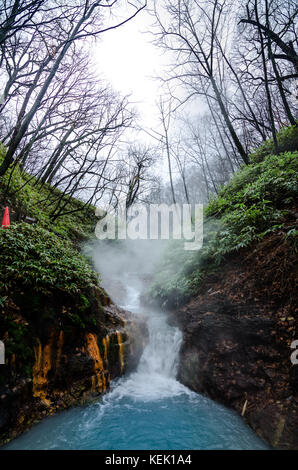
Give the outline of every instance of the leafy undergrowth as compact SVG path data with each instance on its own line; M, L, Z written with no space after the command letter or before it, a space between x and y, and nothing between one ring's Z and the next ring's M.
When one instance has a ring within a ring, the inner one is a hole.
M221 217L224 228L220 233L220 245L217 251L220 256L247 246L252 242L263 237L269 233L284 228L285 219L292 215L292 210L297 201L298 185L297 181L298 161L298 151L275 156L269 156L260 163L243 168L221 191L219 195L210 202L206 210L206 216L211 217ZM287 236L294 236L296 232L291 231Z
M251 164L242 168L208 205L205 209L204 236L204 241L202 249L194 252L184 252L183 244L178 241L172 242L156 272L152 286L145 296L147 300L159 303L167 307L175 307L180 305L196 294L203 280L220 269L222 262L232 255L255 245L275 233L281 233L291 253L297 251L297 200L298 186L297 182L298 162L298 152L287 152L277 156L268 154L261 162Z
M104 314L103 305L105 294L99 286L99 279L97 274L92 270L87 261L74 247L72 242L60 238L55 234L37 226L33 226L23 222L4 229L0 230L1 275L0 280L0 337L4 339L6 358L9 365L15 356L18 363L12 367L23 376L30 376L32 372L32 366L34 362L34 337L48 337L49 331L56 330L71 331L73 335L81 336L83 331L96 331L100 326ZM6 368L1 380L10 379L11 369Z
M277 141L279 153L288 152L286 151L292 152L298 150L298 139L297 124L292 126L282 128L277 134ZM271 138L267 140L250 154L250 161L253 163L257 163L262 161L268 155L274 153L274 146L273 139Z
M62 195L60 191L47 185L41 187L36 180L16 167L11 175L9 171L0 182L0 207L2 214L5 206L10 207L11 227L0 229L0 338L4 340L7 361L11 361L13 357L17 357L19 372L29 376L34 358L32 338L47 334L50 328L88 330L98 327L103 310L102 305L105 294L99 286L99 276L93 270L87 258L79 253L79 243L89 237L94 230L96 219L93 207L85 208L83 202ZM70 212L53 221L52 212L59 199L65 212ZM36 219L32 225L24 222L26 216ZM3 159L5 150L3 145L0 150Z
M97 276L80 253L74 250L72 244L66 240L60 239L54 234L40 227L36 227L23 222L1 230L0 242L1 262L1 268L0 291L12 291L17 289L21 286L33 289L44 294L48 294L54 288L59 291L72 294L77 294L80 290L90 286L95 286L98 282Z

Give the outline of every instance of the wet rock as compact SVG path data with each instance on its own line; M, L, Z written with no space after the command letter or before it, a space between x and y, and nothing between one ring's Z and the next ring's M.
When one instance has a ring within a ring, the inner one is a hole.
M0 387L0 445L17 436L33 424L61 409L80 404L96 399L108 390L111 380L136 367L146 342L147 331L144 322L130 313L114 305L105 293L99 292L98 299L100 303L94 302L92 309L92 314L97 321L92 328L72 327L67 326L64 330L58 323L49 321L44 325L34 322L34 330L37 336L31 336L27 341L32 344L33 353L33 361L26 363L19 361L17 356L13 361L14 373L10 361L5 366L5 372ZM24 374L25 366L30 366L30 377Z
M249 255L245 252L246 256L231 258L213 278L210 277L200 289L197 296L185 306L171 313L171 320L179 325L183 332L178 378L183 384L195 391L203 394L235 410L241 415L245 402L244 418L257 434L275 447L283 449L298 449L298 366L290 363L291 343L297 336L297 298L294 292L294 284L280 287L277 276L278 270L274 268L274 257L270 258L270 273L262 276L258 273L258 263L248 259ZM292 276L292 272L286 276L282 273L280 283ZM264 258L260 256L261 261L264 270ZM284 320L290 317L290 322Z

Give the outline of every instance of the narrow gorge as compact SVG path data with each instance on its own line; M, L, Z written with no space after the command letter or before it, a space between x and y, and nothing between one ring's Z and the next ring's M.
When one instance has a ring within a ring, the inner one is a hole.
M143 285L139 273L123 272L120 278L107 280L106 286L110 285L112 295L124 308L133 312L133 318L137 317L144 331L135 330L134 335L144 335L146 344L137 366L136 370L132 370L121 378L113 381L110 391L89 405L76 407L45 419L30 430L4 447L9 450L20 449L102 449L106 450L149 449L266 449L267 445L252 432L235 413L203 396L193 392L176 379L179 363L179 355L182 339L182 334L179 328L168 323L166 311L149 308L139 303ZM95 352L97 348L92 339L89 343L89 355L94 358L93 367L97 365L98 356ZM143 327L144 323L148 326L148 338ZM121 351L118 344L117 355ZM130 346L125 342L124 349ZM120 331L116 335L120 338ZM120 355L120 367L122 363Z

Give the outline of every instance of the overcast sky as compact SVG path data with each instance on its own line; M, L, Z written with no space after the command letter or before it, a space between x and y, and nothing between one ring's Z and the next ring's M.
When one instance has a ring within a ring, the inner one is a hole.
M144 9L132 20L118 28L104 33L94 47L94 58L98 68L98 73L102 76L122 95L130 94L130 101L134 102L139 114L138 124L148 130L153 129L162 132L158 111L156 105L160 96L164 94L161 81L156 78L165 76L165 72L173 57L168 53L152 44L153 35L149 33L152 29L153 18ZM138 141L153 144L158 143L145 133L125 133L127 139L134 141L137 136ZM187 103L187 115L195 115L196 120L198 111L206 108L198 100L195 104ZM164 177L168 179L168 164L165 157L158 164L159 170ZM171 127L172 131L177 129L172 121ZM126 17L127 12L122 9L122 14ZM185 93L182 89L180 97ZM173 167L174 174L178 171Z
M123 94L131 94L131 100L135 103L140 115L142 123L147 127L155 127L158 123L155 104L159 97L160 93L160 82L154 80L153 76L159 76L163 74L164 67L168 58L162 50L154 46L150 42L152 38L148 32L153 19L143 10L133 19L126 24L114 30L109 31L103 34L94 51L95 60L100 74L103 73L106 78L111 84L113 88Z

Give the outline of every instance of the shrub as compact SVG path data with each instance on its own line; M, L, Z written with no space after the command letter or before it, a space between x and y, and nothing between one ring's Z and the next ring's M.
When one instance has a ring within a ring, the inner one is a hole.
M166 306L177 306L194 294L202 281L208 274L215 271L226 255L244 248L261 239L270 232L283 229L287 240L293 240L297 231L291 227L287 228L283 223L297 199L298 187L297 181L298 163L298 151L292 153L288 152L278 156L271 155L261 162L243 167L209 204L205 209L204 238L203 248L197 252L183 252L183 243L177 243L176 248L171 244L162 263L159 267L152 287L147 294L148 299L152 298Z
M265 160L257 164L245 166L242 170L235 174L231 181L221 190L218 196L210 201L206 210L206 216L220 216L235 209L240 210L258 204L268 204L274 207L280 207L284 204L286 204L296 197L298 188L297 182L298 160L298 151L291 153L288 152L278 156L271 155Z
M0 229L0 245L1 259L0 270L1 274L0 283L0 296L5 296L7 292L22 289L26 287L46 295L54 289L69 294L75 294L88 287L98 285L97 275L92 270L83 256L76 251L71 243L40 227L33 226L26 223L20 223L5 229Z
M297 125L283 128L277 133L277 139L278 149L280 153L287 152L287 151L292 152L298 150L298 130ZM266 156L274 154L274 146L273 139L271 138L267 140L255 150L250 154L250 161L253 163L257 163L263 161Z

